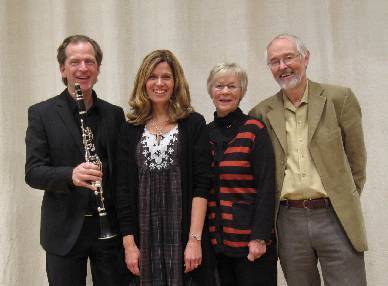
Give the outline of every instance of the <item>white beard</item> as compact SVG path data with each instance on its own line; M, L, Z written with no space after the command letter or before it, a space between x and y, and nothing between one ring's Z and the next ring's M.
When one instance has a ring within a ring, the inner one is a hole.
M300 84L301 80L301 79L300 75L294 74L294 76L292 80L291 81L283 82L282 80L278 79L276 80L280 87L284 90L292 89L296 87Z

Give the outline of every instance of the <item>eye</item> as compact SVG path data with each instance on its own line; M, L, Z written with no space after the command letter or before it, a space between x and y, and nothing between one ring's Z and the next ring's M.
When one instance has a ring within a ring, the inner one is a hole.
M156 80L157 77L154 75L150 75L148 78L148 80Z
M96 61L92 59L87 59L86 61L85 59L85 64L88 65L92 65L96 64Z
M164 80L170 80L172 78L171 75L163 75L162 78Z
M285 58L285 60L289 60L288 61L293 59L295 56L291 55L287 55Z
M79 60L71 60L70 63L71 66L75 66L79 64Z

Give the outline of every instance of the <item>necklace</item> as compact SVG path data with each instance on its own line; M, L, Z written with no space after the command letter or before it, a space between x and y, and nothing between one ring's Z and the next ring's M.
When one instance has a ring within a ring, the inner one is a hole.
M164 131L166 125L168 121L168 120L163 121L159 122L158 123L157 121L153 119L149 121L149 125L155 130L157 142L159 146L160 143L160 139L161 141L162 136L165 132Z

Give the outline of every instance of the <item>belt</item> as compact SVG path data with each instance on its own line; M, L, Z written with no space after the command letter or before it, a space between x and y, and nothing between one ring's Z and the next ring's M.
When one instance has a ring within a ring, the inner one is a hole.
M284 206L296 208L316 209L327 208L328 208L332 205L329 198L317 198L319 199L315 199L295 200L284 200L280 201L280 204Z

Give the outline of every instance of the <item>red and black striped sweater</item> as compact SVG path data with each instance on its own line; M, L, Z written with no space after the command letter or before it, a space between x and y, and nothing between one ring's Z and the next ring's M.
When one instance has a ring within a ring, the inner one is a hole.
M273 239L274 210L275 202L275 189L274 158L272 144L263 123L242 113L239 108L222 119L215 116L215 120L208 125L213 158L212 169L213 169L214 187L208 198L208 214L211 242L217 253L222 253L229 256L241 257L248 255L248 241L258 239L269 241Z

